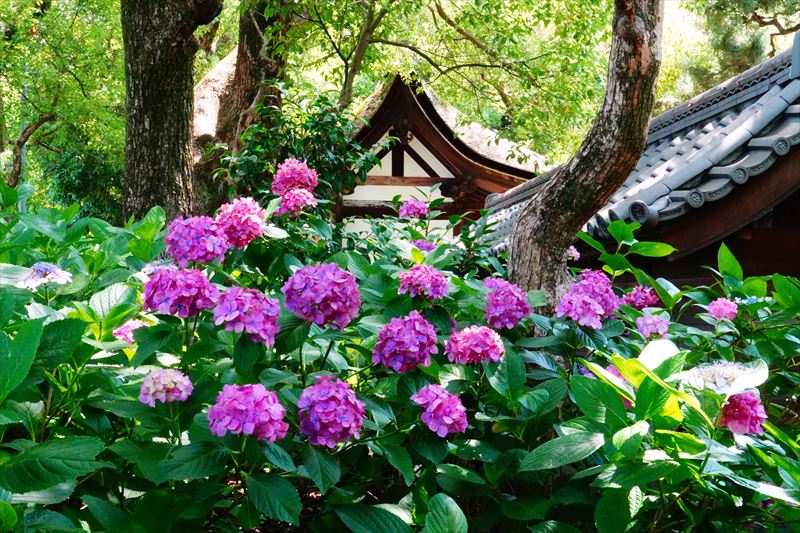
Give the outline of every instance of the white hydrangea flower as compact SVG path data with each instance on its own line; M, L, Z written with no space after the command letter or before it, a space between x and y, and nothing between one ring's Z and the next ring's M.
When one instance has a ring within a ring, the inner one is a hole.
M705 389L713 391L726 397L756 388L768 379L768 367L764 361L760 360L755 362L747 363L720 361L698 365L694 368L674 375L667 381L681 381L683 384L698 390Z

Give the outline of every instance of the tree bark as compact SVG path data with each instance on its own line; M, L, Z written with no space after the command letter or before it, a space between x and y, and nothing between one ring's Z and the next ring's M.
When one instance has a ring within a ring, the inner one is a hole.
M192 180L193 60L199 45L193 33L199 26L210 23L221 12L222 0L121 0L121 15L125 53L126 107L125 171L123 209L126 217L131 215L142 216L154 205L161 205L170 217L192 212Z
M43 113L23 130L19 137L12 143L12 168L10 173L6 180L6 184L13 188L18 185L20 177L22 173L22 160L23 150L30 137L45 124L56 119L56 115L52 113Z
M525 289L542 289L548 294L552 306L569 280L563 254L584 223L602 208L633 170L646 144L647 126L654 103L657 77L660 64L660 42L663 0L615 0L612 45L603 104L588 135L572 158L558 170L538 194L523 208L512 232L510 254L510 278Z

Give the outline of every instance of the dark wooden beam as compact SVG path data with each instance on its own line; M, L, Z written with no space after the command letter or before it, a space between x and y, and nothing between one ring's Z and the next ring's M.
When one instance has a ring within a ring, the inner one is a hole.
M365 185L394 186L431 186L435 184L454 180L456 178L427 177L413 176L368 176L364 184Z

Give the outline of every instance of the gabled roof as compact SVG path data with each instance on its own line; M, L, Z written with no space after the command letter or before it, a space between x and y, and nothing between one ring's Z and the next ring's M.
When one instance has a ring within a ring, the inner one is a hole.
M746 195L748 185L770 169L776 161L800 150L794 147L800 143L800 33L791 49L656 117L649 125L648 143L633 172L604 208L583 228L597 237L607 237L606 227L611 220L632 220L651 228L702 210L726 197L740 186ZM526 200L533 197L548 177L541 176L538 184L528 183L487 199L487 206L494 212L489 216L497 222L496 249L506 246L516 215ZM718 239L752 221L743 219L738 226L732 224L719 232ZM800 187L800 168L796 180L783 181L785 187ZM778 202L792 191L776 191L773 200ZM709 242L692 244L697 248Z

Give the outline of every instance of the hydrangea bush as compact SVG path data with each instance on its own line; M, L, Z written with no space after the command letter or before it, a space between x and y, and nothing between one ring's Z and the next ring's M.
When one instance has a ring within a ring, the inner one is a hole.
M18 214L14 189L2 188L0 290L0 531L417 531L462 533L468 531L792 531L800 519L800 490L797 406L800 282L784 276L748 277L724 245L709 286L679 288L633 266L637 256L664 256L673 250L667 245L635 240L635 225L612 222L610 249L584 234L585 255L600 255L596 269L574 269L575 280L550 317L533 312L547 303L540 292L527 293L505 280L503 258L486 253L487 222L450 219L446 228L431 229L440 202L418 200L413 214L371 221L367 232L355 233L330 220L330 204L321 201L288 217L276 213L289 190L312 191L309 166L298 159L267 205L239 197L207 216L168 222L156 207L142 220L117 228L97 219L76 218L78 207ZM464 225L459 238L446 238L455 225Z

